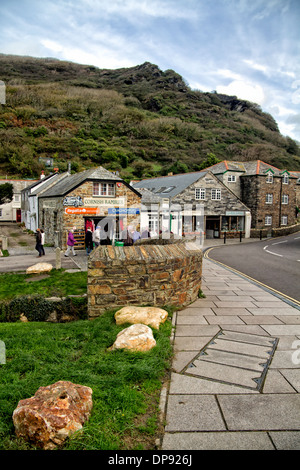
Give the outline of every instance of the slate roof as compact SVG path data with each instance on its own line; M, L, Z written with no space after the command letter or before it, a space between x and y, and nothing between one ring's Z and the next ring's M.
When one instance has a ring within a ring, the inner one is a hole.
M197 172L180 174L169 176L161 177L150 179L146 179L133 184L133 187L138 190L144 188L149 190L155 195L161 198L171 198L179 194L189 186L207 174L207 171Z
M242 176L265 175L268 170L271 170L275 176L282 176L282 174L286 172L286 170L282 170L272 165L259 160L251 161L247 162L229 161L225 160L205 169L211 171L214 175L222 174L228 171L244 172ZM288 172L292 177L292 172Z
M69 174L64 178L48 190L43 193L41 197L48 197L63 196L68 193L76 187L83 183L84 181L89 180L119 181L124 182L120 177L113 173L100 166L96 168L92 168L79 173L73 174L74 175Z

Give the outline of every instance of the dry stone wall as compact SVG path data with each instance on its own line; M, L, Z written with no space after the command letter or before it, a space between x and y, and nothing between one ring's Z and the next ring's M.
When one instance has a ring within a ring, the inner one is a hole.
M202 264L202 252L197 244L192 242L174 243L164 245L142 245L118 247L114 246L100 246L90 254L88 265L88 313L90 319L99 316L107 309L130 305L174 306L183 307L196 300L201 286Z

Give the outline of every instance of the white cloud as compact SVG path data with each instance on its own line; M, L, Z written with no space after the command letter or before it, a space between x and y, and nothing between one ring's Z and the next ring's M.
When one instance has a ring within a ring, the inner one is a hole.
M229 85L225 86L217 86L216 92L228 95L234 95L241 99L244 99L260 105L263 104L265 97L263 90L261 86L257 84L248 83L244 81L240 80L233 80Z

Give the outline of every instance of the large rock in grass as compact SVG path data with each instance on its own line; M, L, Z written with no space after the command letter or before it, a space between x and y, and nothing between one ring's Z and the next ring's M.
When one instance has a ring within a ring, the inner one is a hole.
M132 351L148 351L152 349L156 344L152 331L147 325L141 324L135 324L119 332L113 345L110 349L112 350L117 349L126 349Z
M144 307L128 306L124 307L115 313L115 318L117 326L118 325L126 323L130 323L135 324L139 323L143 324L148 325L156 329L159 329L160 324L165 322L168 316L168 312L160 308L154 307Z
M39 263L27 268L26 273L27 274L37 274L46 273L50 272L53 268L52 264L48 263Z
M13 421L17 436L29 441L36 446L46 450L51 450L63 444L69 435L81 429L85 421L89 418L92 407L92 389L88 387L71 383L67 381L60 381L51 385L39 388L33 397L27 399L21 400L13 413Z

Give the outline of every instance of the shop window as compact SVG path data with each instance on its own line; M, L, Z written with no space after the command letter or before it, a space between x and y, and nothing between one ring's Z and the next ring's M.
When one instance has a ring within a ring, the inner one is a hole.
M93 183L93 196L115 196L115 184L113 183Z
M206 194L206 190L203 188L195 188L195 199L198 200L205 200Z
M211 192L211 199L214 200L221 200L221 190L219 189L212 189Z

